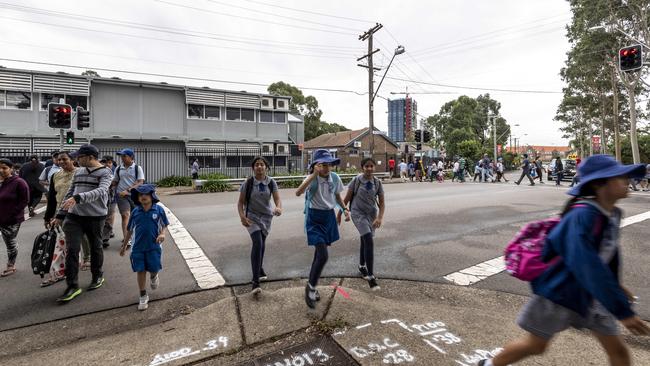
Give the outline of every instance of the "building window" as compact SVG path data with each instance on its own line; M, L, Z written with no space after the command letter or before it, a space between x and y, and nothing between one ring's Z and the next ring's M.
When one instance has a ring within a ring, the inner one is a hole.
M269 111L260 111L260 122L273 122L273 112Z
M203 105L195 104L187 104L187 117L197 119L220 119L220 107L216 106Z
M274 159L274 165L277 166L286 166L286 156L275 156Z
M255 120L255 111L252 109L241 109L241 120L246 121L254 122Z
M229 121L240 121L255 122L255 109L250 109L231 107L226 107L226 119Z
M241 157L242 165L240 166L245 167L249 167L251 166L253 161L255 158L255 156L243 156Z
M193 156L189 158L190 166L193 162L195 158L199 160L199 164L202 169L204 168L208 169L213 168L220 168L221 166L221 160L220 156L213 156L210 155L206 156Z
M68 103L74 109L79 106L83 107L86 110L88 110L88 96L71 95L59 94L55 94L41 93L41 110L46 111L48 107L46 106L50 103L58 103L62 97L67 105Z
M226 163L227 167L239 167L240 165L240 160L239 156L227 156L226 159Z
M203 118L204 112L204 106L202 105L188 104L187 107L187 112L188 118Z
M350 149L349 152L349 156L354 157L355 157L359 156L359 150L357 149Z
M31 92L15 91L4 91L0 90L0 108L13 109L32 110L31 101Z
M240 108L227 107L226 110L226 119L230 121L236 121L240 120Z
M286 123L287 118L287 114L284 112L274 112L273 118L273 122L278 123Z

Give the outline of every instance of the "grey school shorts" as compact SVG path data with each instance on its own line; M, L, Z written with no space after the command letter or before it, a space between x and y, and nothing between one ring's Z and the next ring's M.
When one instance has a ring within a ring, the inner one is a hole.
M125 197L122 197L118 195L113 203L116 204L118 208L118 212L121 214L126 213L130 213L133 208L132 205L131 201L129 196Z
M571 327L578 329L588 329L605 336L611 336L620 335L617 319L597 303L589 309L586 317L581 316L575 312L538 295L534 295L523 308L518 316L517 323L524 330L536 336L549 340L556 334Z

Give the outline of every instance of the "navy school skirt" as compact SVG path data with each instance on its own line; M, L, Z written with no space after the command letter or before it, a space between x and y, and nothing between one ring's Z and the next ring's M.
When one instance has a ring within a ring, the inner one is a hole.
M307 233L308 245L327 244L328 246L339 239L339 233L336 219L335 210L324 210L312 209L310 208L307 213L305 225L306 233Z

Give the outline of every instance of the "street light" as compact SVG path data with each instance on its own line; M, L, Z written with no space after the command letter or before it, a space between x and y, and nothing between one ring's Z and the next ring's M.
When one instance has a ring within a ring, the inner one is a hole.
M595 26L588 28L588 31L604 30L607 31L615 30L621 33L631 40L632 40L644 46L645 48L650 49L650 46L635 38L635 37L628 33L613 25L597 25L599 26Z
M403 46L399 45L398 46L395 50L393 55L389 63L381 80L372 98L372 102L374 102L374 100L384 80L395 57L404 53L405 52L405 48Z

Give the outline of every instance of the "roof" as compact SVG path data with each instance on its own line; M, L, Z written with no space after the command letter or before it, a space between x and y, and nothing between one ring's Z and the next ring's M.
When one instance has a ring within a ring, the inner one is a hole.
M255 93L244 91L229 90L216 88L212 88L204 86L192 86L188 85L172 84L165 82L155 82L124 79L117 77L98 77L72 74L65 72L51 72L34 70L9 68L0 66L0 72L11 72L27 74L48 75L88 80L92 83L117 84L127 85L144 86L155 88L183 90L188 89L201 89L238 94L256 95L262 97L270 97L291 99L290 96L273 95L264 93Z
M368 128L351 131L346 131L324 134L305 142L304 147L309 149L318 148L325 148L344 147L361 138L368 132ZM383 133L376 134L381 136L396 147L400 146ZM376 128L375 131L379 131Z

